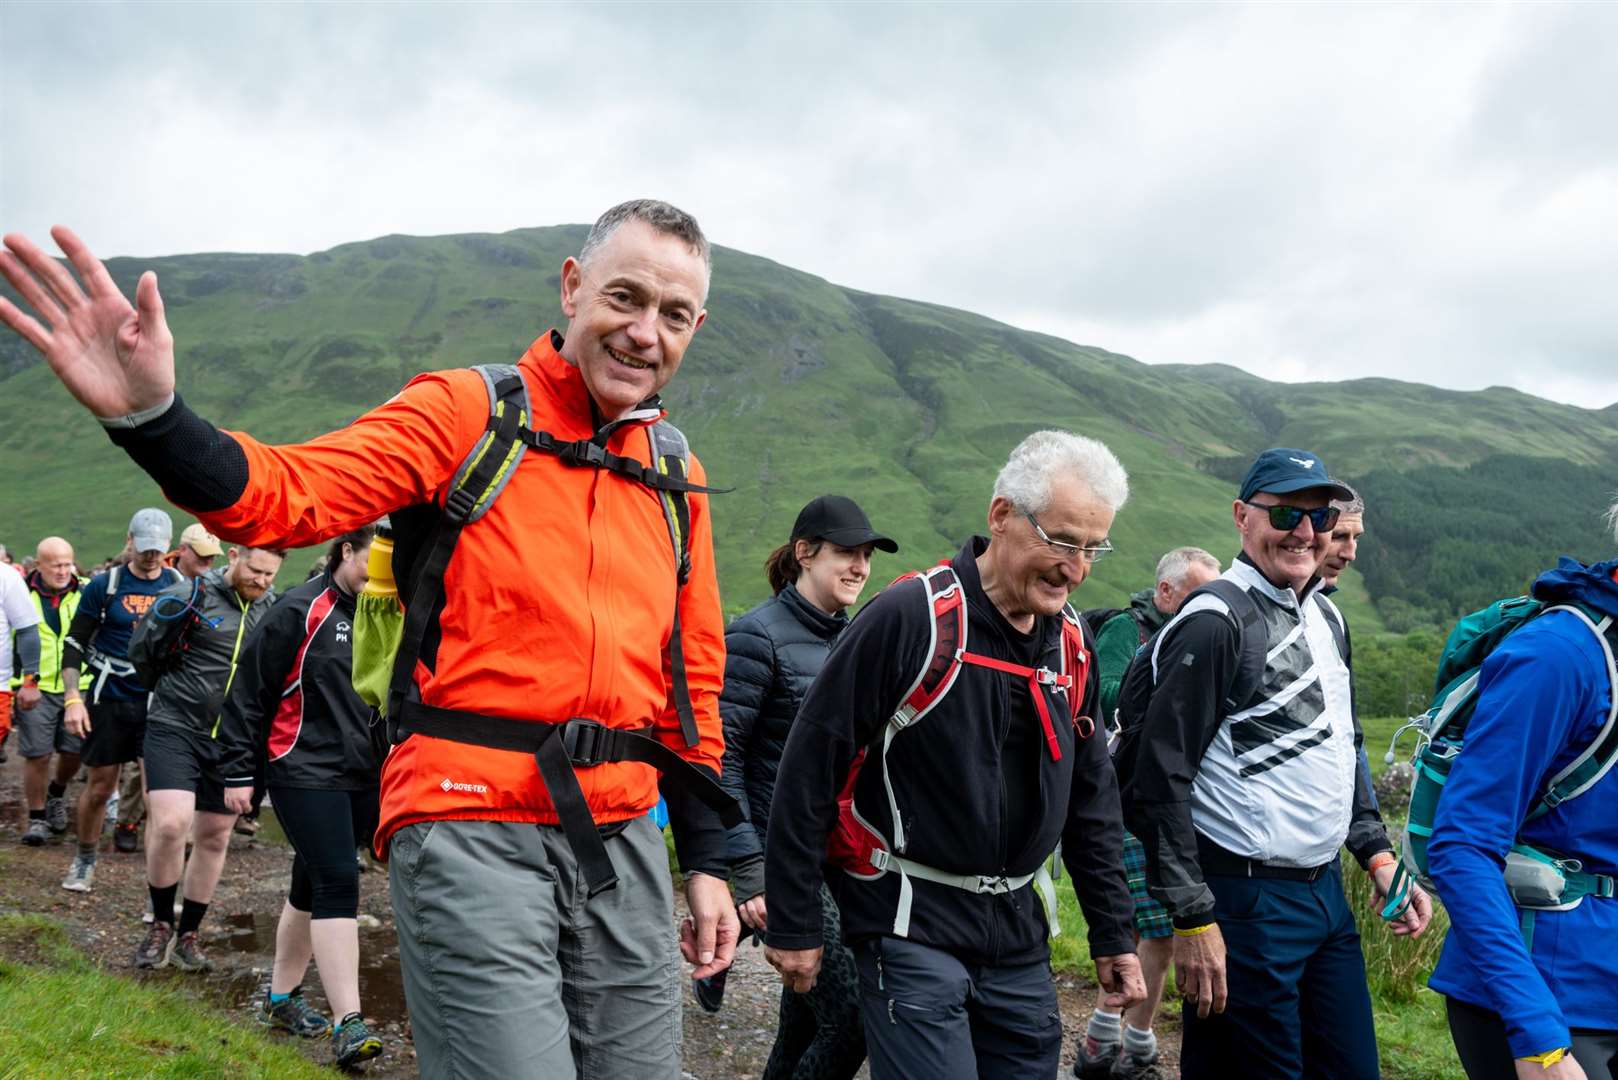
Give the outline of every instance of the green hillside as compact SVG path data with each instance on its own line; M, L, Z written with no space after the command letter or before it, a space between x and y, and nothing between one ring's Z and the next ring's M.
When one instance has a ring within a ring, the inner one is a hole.
M853 494L903 547L900 557L878 557L877 579L938 559L982 525L990 482L1011 446L1033 428L1059 425L1112 445L1130 471L1134 493L1112 532L1118 551L1075 598L1084 606L1113 605L1146 582L1163 549L1194 542L1227 559L1237 550L1228 514L1234 479L1255 451L1276 443L1317 449L1337 473L1363 486L1373 506L1364 565L1402 572L1350 576L1341 600L1358 628L1382 629L1381 607L1400 626L1443 619L1462 601L1448 585L1413 596L1407 573L1438 565L1459 523L1476 545L1508 547L1465 583L1472 591L1517 588L1543 556L1543 514L1500 513L1468 503L1494 477L1528 476L1505 459L1534 461L1538 485L1559 492L1557 543L1588 558L1607 553L1597 521L1609 491L1590 481L1618 465L1618 409L1585 411L1498 389L1468 394L1384 380L1285 386L1224 367L1149 366L1113 353L1019 330L970 313L846 289L753 255L718 250L709 317L665 399L715 480L737 490L715 500L717 554L727 610L740 611L766 594L761 564L807 498L827 490ZM343 424L423 369L514 360L540 331L558 322L558 269L586 234L580 225L488 235L386 237L308 256L209 254L110 263L127 292L143 269L157 269L177 342L181 393L210 420L274 441L292 441ZM106 441L20 341L0 339L0 452L6 489L0 539L21 550L44 532L61 532L93 559L117 550L131 508L159 497L151 483ZM1400 528L1379 529L1378 493L1398 498ZM1468 470L1490 459L1496 472L1474 477Z

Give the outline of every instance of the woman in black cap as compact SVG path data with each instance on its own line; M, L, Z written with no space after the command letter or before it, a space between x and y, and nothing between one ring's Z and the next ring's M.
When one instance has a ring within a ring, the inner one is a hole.
M733 622L726 632L726 676L720 704L726 745L721 782L740 803L747 818L728 835L733 887L744 932L764 930L767 922L763 846L777 771L793 718L868 579L873 549L896 553L896 542L874 531L860 506L846 497L825 494L808 503L797 517L788 542L770 554L764 568L774 595ZM852 955L842 944L837 908L828 891L821 890L826 950L819 981L807 995L782 990L778 1034L763 1077L820 1080L853 1077L866 1057L858 1004L858 980ZM717 1011L722 1000L725 973L694 983L697 999L708 1011Z

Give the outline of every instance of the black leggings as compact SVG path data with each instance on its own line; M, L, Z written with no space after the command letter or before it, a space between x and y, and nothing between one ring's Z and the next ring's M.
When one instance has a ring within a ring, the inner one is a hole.
M859 1070L867 1054L860 1010L860 988L853 953L842 942L839 910L827 887L821 886L824 949L821 969L812 990L801 994L783 988L780 1000L778 1033L763 1074L764 1080L850 1080Z
M288 900L293 909L309 912L312 919L356 918L359 892L356 848L370 841L379 813L378 790L348 791L271 786L270 797L277 818L295 851Z
M1457 1054L1470 1080L1515 1080L1514 1059L1508 1044L1503 1022L1497 1013L1451 998L1446 998L1448 1020ZM1618 1080L1618 1031L1599 1031L1587 1029L1573 1029L1572 1055L1590 1080Z

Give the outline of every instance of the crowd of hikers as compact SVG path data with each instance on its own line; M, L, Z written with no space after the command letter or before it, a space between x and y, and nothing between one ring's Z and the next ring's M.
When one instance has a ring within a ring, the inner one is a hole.
M136 967L207 968L199 930L223 869L230 829L267 794L295 852L261 1019L302 1036L331 1036L339 1065L381 1053L358 999L357 844L386 860L415 1054L425 1077L680 1077L682 955L699 1006L718 1011L739 941L755 936L784 984L767 1077L970 1077L1055 1077L1064 1037L1048 947L1059 926L1054 877L1071 878L1100 987L1073 1065L1076 1077L1164 1076L1153 1021L1172 967L1184 1019L1178 1070L1187 1077L1377 1077L1374 1009L1343 875L1361 873L1393 935L1423 935L1441 896L1452 924L1430 986L1444 996L1457 1054L1469 1077L1613 1077L1618 1050L1617 564L1564 561L1519 597L1463 619L1445 648L1433 710L1421 719L1410 820L1396 847L1379 812L1353 693L1351 628L1330 597L1366 526L1365 503L1312 452L1281 447L1259 454L1232 495L1235 560L1177 546L1124 610L1072 607L1130 497L1126 470L1103 443L1061 430L1035 431L1012 449L987 496L985 531L926 571L903 574L850 617L881 553L899 550L848 497L815 497L764 564L772 597L725 627L715 573L709 478L658 400L707 315L711 249L693 218L665 203L642 199L609 209L559 274L565 330L544 332L515 364L430 372L343 429L288 447L215 428L175 393L173 347L155 274L141 276L132 306L76 235L52 230L78 278L21 235L6 236L0 271L34 314L0 298L0 320L24 338L171 502L199 518L171 553L172 521L154 507L135 512L122 558L86 580L66 539L41 540L26 576L0 566L0 625L29 815L27 845L68 831L67 781L87 768L65 889L92 890L103 815L125 765L144 778L150 928L133 952ZM316 575L276 600L269 589L288 548L330 544ZM678 927L658 804L665 806L689 913ZM334 1018L301 992L312 959Z

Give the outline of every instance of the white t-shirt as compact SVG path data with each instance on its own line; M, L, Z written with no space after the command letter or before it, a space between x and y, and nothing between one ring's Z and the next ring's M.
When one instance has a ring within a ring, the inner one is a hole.
M40 618L29 596L29 590L22 575L9 566L0 566L0 690L7 689L11 678L14 648L12 631L38 624Z

